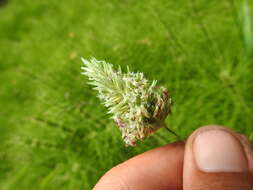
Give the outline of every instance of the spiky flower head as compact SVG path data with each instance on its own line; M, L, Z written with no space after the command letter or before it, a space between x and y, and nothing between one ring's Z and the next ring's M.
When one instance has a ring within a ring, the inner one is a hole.
M89 61L82 58L84 65L82 68L85 71L81 74L88 76L89 80L88 84L93 85L95 90L98 91L98 97L109 110L108 113L112 114L112 119L115 121L122 133L122 137L126 145L134 146L137 140L141 140L161 127L165 126L164 121L167 116L170 112L171 106L171 99L166 88L162 87L156 85L156 81L149 82L144 76L143 73L137 72L138 73L130 72L127 66L127 73L123 73L120 67L116 70L113 69L113 65L104 61L99 61L93 58Z

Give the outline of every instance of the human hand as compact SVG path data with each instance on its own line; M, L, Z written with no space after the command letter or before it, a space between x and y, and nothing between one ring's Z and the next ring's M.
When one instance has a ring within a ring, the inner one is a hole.
M181 141L156 148L136 156L114 167L103 176L96 185L93 190L183 190L253 190L253 150L252 145L246 137L227 128L212 125L203 127L198 129L187 139L186 143Z

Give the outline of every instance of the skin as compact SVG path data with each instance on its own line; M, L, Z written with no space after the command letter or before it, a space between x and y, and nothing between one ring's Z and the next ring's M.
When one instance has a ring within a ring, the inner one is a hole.
M110 170L98 181L93 190L184 190L243 190L253 190L253 150L250 141L244 136L224 127L211 125L213 126L205 126L198 129L184 142L180 141L150 150L134 157L114 167ZM211 129L224 130L238 139L241 143L247 157L249 170L241 173L209 173L200 171L196 165L193 152L193 143L196 135Z

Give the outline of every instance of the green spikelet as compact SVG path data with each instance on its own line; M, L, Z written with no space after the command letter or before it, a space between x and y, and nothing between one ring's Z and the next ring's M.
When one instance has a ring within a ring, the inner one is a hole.
M138 72L136 73L130 72L128 68L128 73L122 73L120 66L117 71L113 69L112 64L97 60L93 58L89 61L82 58L84 65L82 68L85 72L81 73L85 75L89 78L89 84L94 86L94 88L98 93L98 97L109 110L108 113L112 114L112 119L115 121L122 133L122 137L126 145L134 146L137 140L144 138L158 129L165 126L164 121L171 109L171 99L166 88L156 86L156 81L149 82L144 76L143 73Z

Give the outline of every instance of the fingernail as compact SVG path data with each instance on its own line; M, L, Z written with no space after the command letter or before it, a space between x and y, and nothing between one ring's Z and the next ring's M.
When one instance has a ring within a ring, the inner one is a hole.
M234 137L233 135L228 132L221 130L210 130L201 133L195 138L193 146L195 159L198 167L201 171L208 172L242 172L248 170L248 165L246 157L242 146L239 140Z

